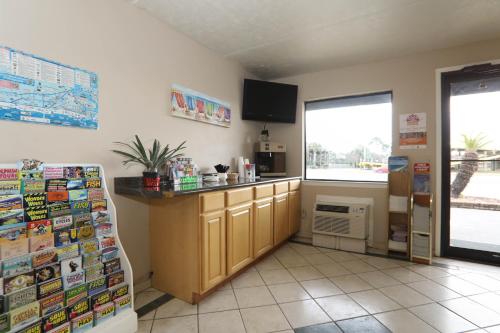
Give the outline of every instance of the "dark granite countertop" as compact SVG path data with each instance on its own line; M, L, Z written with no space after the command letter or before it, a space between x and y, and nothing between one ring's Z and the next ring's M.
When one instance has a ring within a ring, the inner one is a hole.
M163 182L159 189L149 189L143 187L142 177L116 177L114 180L114 189L116 194L124 195L139 196L145 198L157 198L170 197L214 191L269 183L292 180L301 179L300 177L261 178L263 179L236 181L238 182L209 182L175 185Z

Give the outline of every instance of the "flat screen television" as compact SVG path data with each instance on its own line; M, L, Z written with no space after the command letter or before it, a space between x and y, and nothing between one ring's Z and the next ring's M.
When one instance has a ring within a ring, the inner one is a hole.
M293 85L248 79L244 79L244 86L242 117L243 120L255 120L269 122L295 123L298 85Z

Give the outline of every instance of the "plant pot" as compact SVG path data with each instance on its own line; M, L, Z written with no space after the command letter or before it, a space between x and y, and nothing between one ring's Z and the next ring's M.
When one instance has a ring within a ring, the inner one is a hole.
M159 188L160 186L160 176L159 172L143 172L143 183L144 187L149 188Z

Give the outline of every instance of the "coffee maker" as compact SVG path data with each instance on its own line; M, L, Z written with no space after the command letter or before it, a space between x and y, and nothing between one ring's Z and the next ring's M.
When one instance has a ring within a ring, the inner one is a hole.
M284 144L273 142L262 141L255 144L255 153L256 175L262 177L281 177L287 175L286 170L286 145Z

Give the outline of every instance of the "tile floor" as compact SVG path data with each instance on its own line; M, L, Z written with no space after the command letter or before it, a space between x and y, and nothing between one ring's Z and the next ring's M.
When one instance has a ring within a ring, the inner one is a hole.
M500 267L496 267L439 258L435 260L439 266L414 265L408 262L326 249L290 242L279 248L276 252L212 294L198 305L193 305L174 299L139 319L139 333L198 333L279 332L283 333L362 332L401 332L408 333L445 332L467 332L500 333ZM151 288L135 296L136 309L163 294Z

